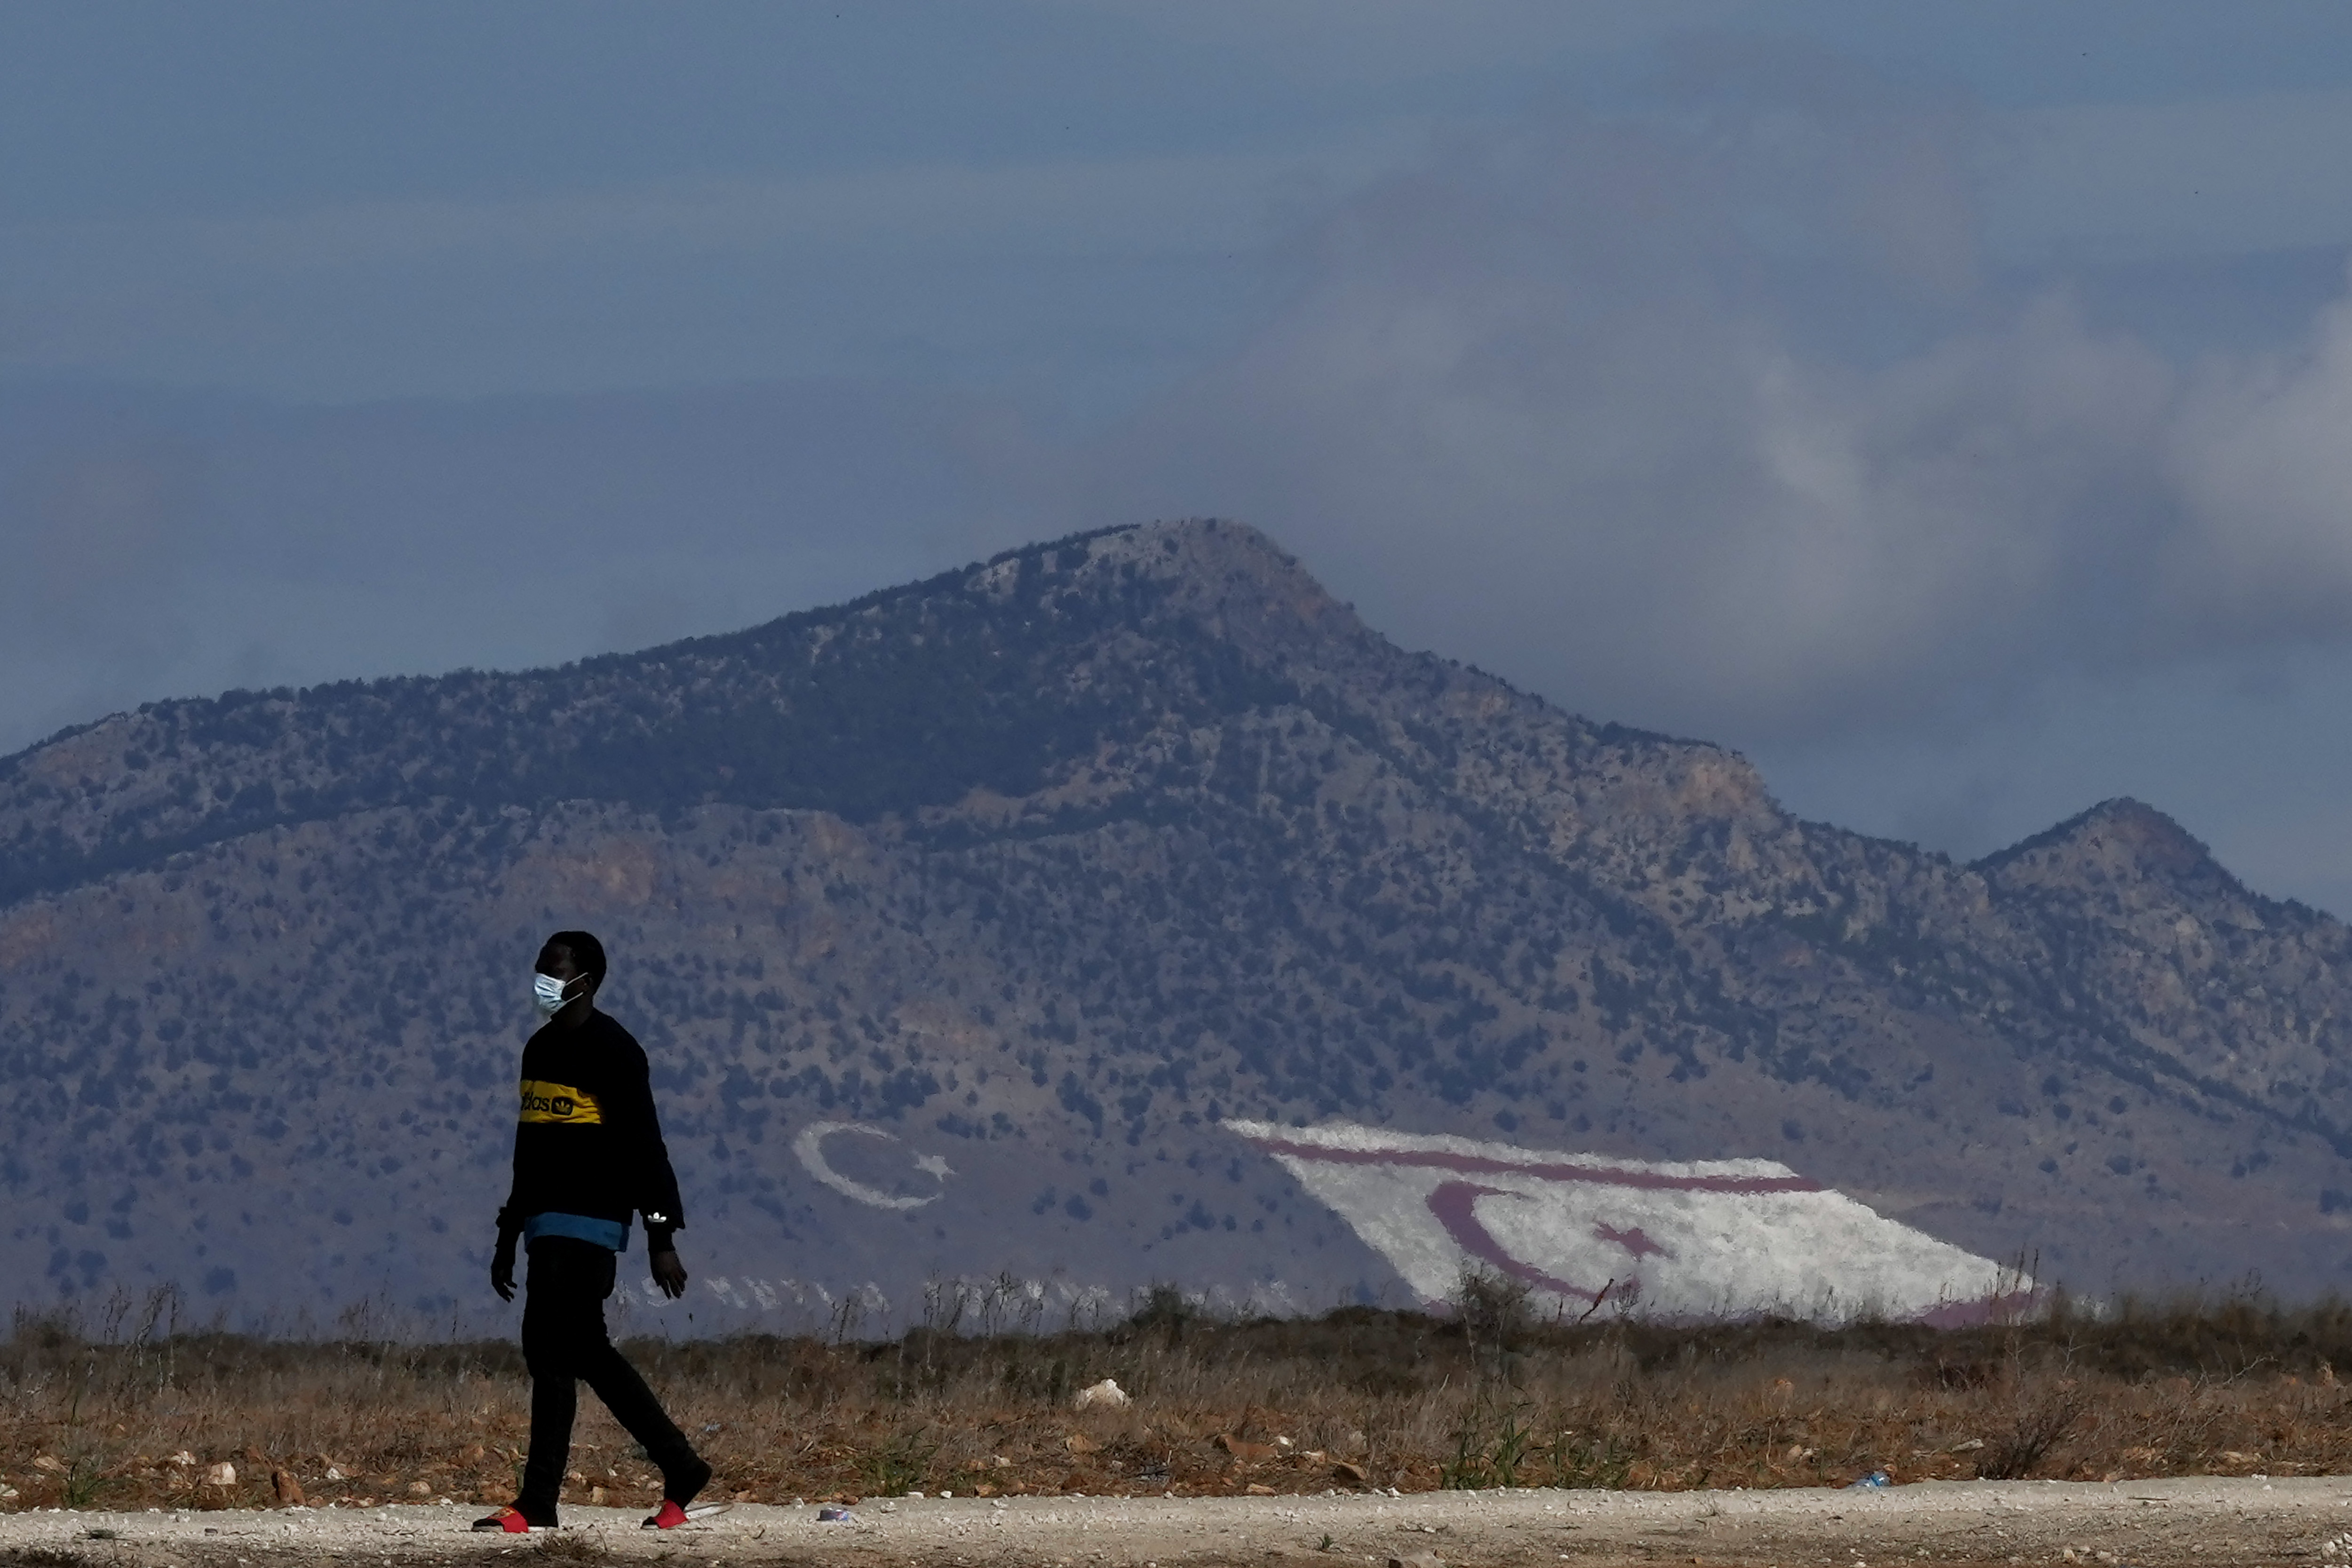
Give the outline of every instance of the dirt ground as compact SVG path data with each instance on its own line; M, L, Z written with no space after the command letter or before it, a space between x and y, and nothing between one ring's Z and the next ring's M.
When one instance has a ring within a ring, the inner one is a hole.
M1664 1493L1542 1489L1249 1499L1068 1498L877 1500L855 1507L847 1522L820 1522L815 1507L743 1505L711 1521L664 1534L640 1530L635 1510L570 1508L563 1530L522 1539L469 1533L477 1508L452 1503L383 1508L123 1513L32 1510L0 1517L0 1563L49 1568L289 1568L331 1563L397 1568L544 1557L552 1564L667 1563L688 1568L819 1562L929 1568L1172 1568L1297 1560L1455 1568L1530 1563L1669 1563L1845 1568L1899 1563L2352 1564L2352 1479L2190 1479L2127 1482L1927 1482L1872 1491L1798 1489Z

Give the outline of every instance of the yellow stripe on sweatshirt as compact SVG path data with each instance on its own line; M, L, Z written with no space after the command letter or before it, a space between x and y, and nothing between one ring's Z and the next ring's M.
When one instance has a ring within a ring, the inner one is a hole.
M543 1080L524 1079L520 1085L520 1121L524 1123L555 1123L573 1125L602 1124L601 1108L595 1098L572 1087Z

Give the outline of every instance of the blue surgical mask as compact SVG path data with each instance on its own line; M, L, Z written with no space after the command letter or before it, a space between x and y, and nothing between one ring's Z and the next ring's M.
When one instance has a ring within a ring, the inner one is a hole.
M570 983L543 973L533 973L533 998L536 1008L543 1016L551 1017L564 1007L572 998L566 996L565 992Z

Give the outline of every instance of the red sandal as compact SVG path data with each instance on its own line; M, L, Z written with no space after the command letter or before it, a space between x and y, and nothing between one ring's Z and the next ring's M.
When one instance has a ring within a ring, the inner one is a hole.
M668 1530L691 1522L696 1522L726 1511L732 1506L730 1502L723 1501L700 1502L683 1508L674 1500L665 1497L656 1513L642 1521L641 1529Z
M473 1522L472 1531L485 1532L526 1533L535 1529L551 1529L552 1525L534 1526L521 1511L511 1506L505 1506Z

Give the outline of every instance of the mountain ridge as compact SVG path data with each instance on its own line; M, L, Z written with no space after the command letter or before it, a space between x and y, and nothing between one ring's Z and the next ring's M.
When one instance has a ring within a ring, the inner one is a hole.
M2244 1271L2317 1289L2341 1258L2351 940L2328 916L2253 896L2153 807L2109 801L1973 865L1791 817L1736 752L1570 715L1486 674L1388 644L1254 530L1205 522L1095 531L747 630L511 675L476 672L148 705L0 760L0 1059L72 1109L0 1160L0 1184L70 1217L0 1237L42 1289L94 1290L108 1278L221 1279L223 1302L277 1300L237 1190L267 1191L308 1252L298 1298L325 1303L405 1276L419 1300L464 1301L495 1174L519 1013L507 985L547 928L588 921L614 945L613 1005L654 1052L694 1215L769 1274L908 1291L927 1273L1094 1269L1111 1286L1168 1275L1305 1296L1388 1289L1381 1258L1216 1129L1224 1117L1349 1120L1642 1158L1776 1157L1987 1257L2037 1248L2085 1286ZM961 1162L908 1213L871 1224L790 1153L789 1126L856 1119ZM425 984L370 985L363 958Z

